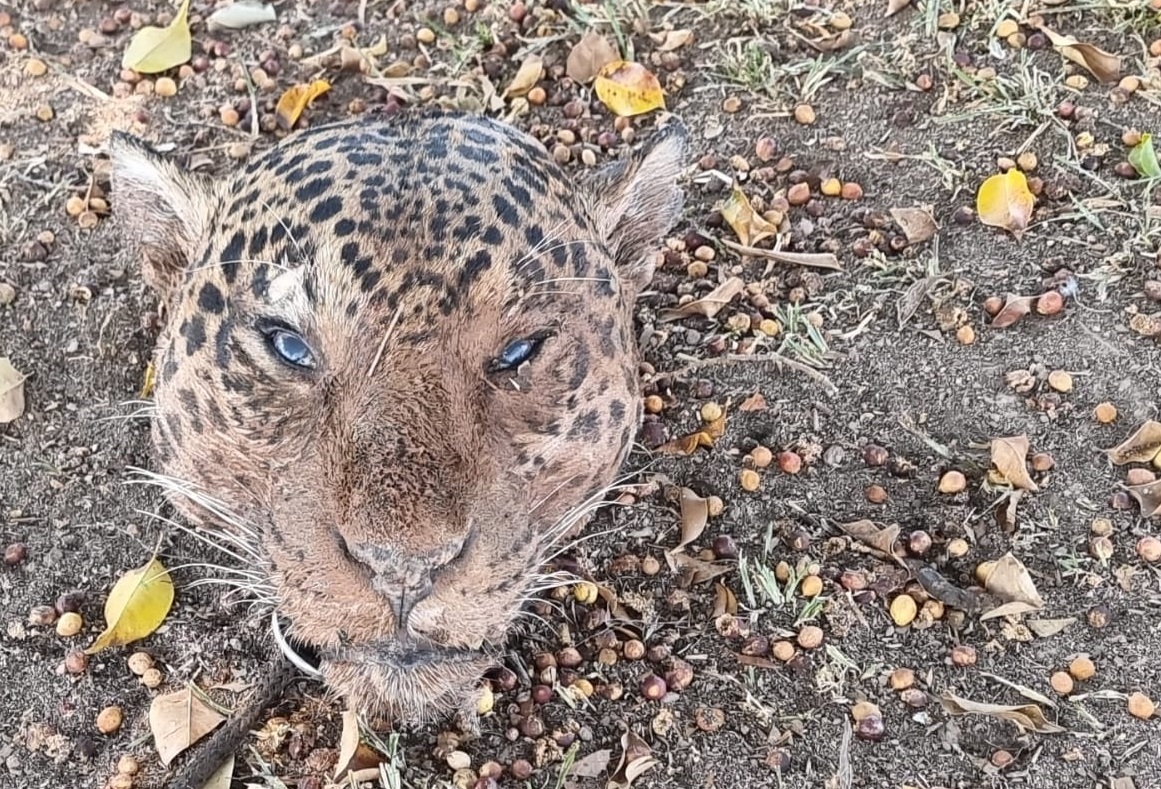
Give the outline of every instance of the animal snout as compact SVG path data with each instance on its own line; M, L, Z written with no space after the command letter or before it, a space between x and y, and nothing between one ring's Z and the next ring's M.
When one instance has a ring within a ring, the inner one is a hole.
M412 609L431 594L433 587L433 577L438 570L448 565L461 555L467 545L467 534L463 537L451 540L441 546L416 554L392 545L344 540L346 550L353 559L367 569L372 587L387 600L401 627L406 623Z

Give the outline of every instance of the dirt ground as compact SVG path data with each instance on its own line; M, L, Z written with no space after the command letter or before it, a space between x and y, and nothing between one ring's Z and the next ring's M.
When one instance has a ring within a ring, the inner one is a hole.
M1161 787L1161 723L1129 714L1129 694L1161 695L1161 573L1136 548L1157 526L1123 490L1151 472L1113 466L1104 452L1158 413L1161 355L1147 325L1161 295L1161 189L1126 170L1127 142L1161 118L1161 11L1145 0L929 2L888 14L885 0L795 4L777 0L686 2L531 0L526 3L274 2L278 22L237 30L206 30L213 2L192 2L194 60L168 84L121 73L121 57L135 27L172 18L172 5L157 1L55 3L34 0L0 8L0 353L27 377L24 415L0 428L0 541L8 546L1 576L0 786L101 787L114 782L119 757L137 757L136 787L166 785L146 717L152 697L192 682L205 687L255 679L265 652L266 627L216 586L191 586L228 560L153 516L169 514L153 490L131 483L130 468L150 466L140 395L157 309L122 243L100 147L113 128L143 134L184 163L214 173L273 143L273 102L291 85L325 77L334 87L305 112L304 125L432 102L487 110L533 132L574 171L618 155L653 128L656 113L617 123L587 87L565 77L567 54L591 28L659 76L669 106L693 131L686 215L638 312L647 360L643 394L660 397L630 464L642 488L598 517L562 565L617 593L623 608L578 601L568 588L545 599L541 622L512 638L507 659L516 687L501 687L476 739L460 739L450 724L369 735L393 787L486 786L497 762L501 786L605 787L618 764L626 730L642 738L657 763L633 781L635 787ZM325 787L339 748L341 706L304 679L237 752L233 787ZM961 591L976 585L976 566L1010 553L1025 565L1045 605L1033 613L985 620L957 610L838 528L860 518L900 526L914 564ZM66 657L100 632L105 595L120 574L147 561L157 544L179 587L167 622L139 645L97 653L78 674L65 670ZM719 210L734 180L759 210L782 210L781 249L837 255L840 271L739 256ZM1032 221L1021 239L974 216L976 190L1015 158L1038 194ZM684 554L718 562L727 572L704 582L670 569L664 556L680 542L679 488L724 504ZM989 473L989 440L1024 434L1041 458L1013 513L1011 485ZM1119 82L1103 83L1055 50L1036 22L1120 56ZM1054 292L1066 297L1057 315L1027 314L1008 329L991 327L987 298ZM997 715L951 715L945 695L981 703L1036 706L1059 731L1028 731ZM662 310L707 293L733 275L748 286L716 315L662 322ZM706 403L725 407L725 434L689 455L655 453L658 445L698 430ZM542 705L530 701L542 656L573 646L581 656ZM528 100L496 99L532 53L544 57L545 73ZM928 206L939 227L933 238L909 240L890 210ZM647 700L641 681L672 670L674 656L692 667L692 682ZM84 631L63 638L36 608L79 602ZM165 680L149 690L125 666L135 648L152 654ZM1086 654L1097 670L1061 694L1049 679ZM372 49L373 74L341 69L338 43ZM888 608L903 593L920 603L920 617L899 627ZM124 710L122 727L102 735L95 719L110 704ZM862 187L859 200L824 195L830 177ZM806 205L781 204L797 182L810 187ZM963 492L939 492L950 470L965 475ZM822 646L794 644L810 626L821 628ZM245 697L219 688L211 695L228 708ZM624 654L631 638L651 648L642 660ZM458 747L471 765L454 771L445 756ZM1118 410L1108 424L1093 417L1104 401ZM743 490L743 470L757 471L757 490ZM757 470L765 446L776 462Z

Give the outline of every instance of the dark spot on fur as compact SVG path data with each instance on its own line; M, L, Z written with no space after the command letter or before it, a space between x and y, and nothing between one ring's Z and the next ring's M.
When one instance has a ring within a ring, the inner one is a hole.
M218 316L225 310L225 301L221 290L212 282L205 282L199 292L198 303L198 307L202 310Z

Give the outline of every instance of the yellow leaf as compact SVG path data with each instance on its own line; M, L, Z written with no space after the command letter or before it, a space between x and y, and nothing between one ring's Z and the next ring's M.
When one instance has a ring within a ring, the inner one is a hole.
M143 375L142 384L139 396L142 399L148 399L152 394L154 390L156 382L156 368L151 360L147 365Z
M183 0L178 12L171 23L165 28L150 26L141 28L133 37L125 51L122 60L122 67L146 74L158 73L173 68L189 61L192 53L191 36L188 23L189 0Z
M656 76L638 63L617 60L607 64L599 70L594 86L595 91L600 101L613 113L623 117L643 114L653 110L665 108L664 93Z
M280 98L275 109L275 114L278 125L283 129L288 131L294 126L307 106L317 98L330 90L329 82L319 79L307 84L298 84L287 89Z
M93 654L110 646L124 645L143 638L153 632L164 620L171 607L174 597L173 581L168 572L158 559L153 558L148 564L126 573L116 582L105 605L106 628L86 650L85 654Z
M225 717L207 705L188 688L154 698L150 706L149 723L156 747L163 764L168 765L173 759L223 722Z
M993 175L982 184L977 195L977 212L981 222L990 226L1000 227L1009 230L1018 238L1027 227L1031 218L1035 198L1028 188L1027 181L1023 173L1014 167L1003 174Z
M734 231L742 245L749 247L777 233L777 227L755 211L743 191L735 184L729 199L723 205L720 211L722 217Z

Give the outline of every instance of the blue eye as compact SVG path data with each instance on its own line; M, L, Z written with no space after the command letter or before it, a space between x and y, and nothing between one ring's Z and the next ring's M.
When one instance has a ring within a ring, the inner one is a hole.
M288 363L298 367L313 369L316 364L314 356L309 346L298 334L282 329L275 329L268 333L267 338L276 354Z
M517 368L532 358L538 350L545 337L533 337L513 341L504 347L499 354L489 364L488 371L494 373Z

